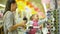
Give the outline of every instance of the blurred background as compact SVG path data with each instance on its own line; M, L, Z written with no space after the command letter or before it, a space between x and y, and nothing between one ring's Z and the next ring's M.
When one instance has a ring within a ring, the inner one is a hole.
M51 27L50 31L49 31L51 34L60 34L60 0L50 0L50 3L49 4L46 4L47 7L47 9L50 9L48 10L47 15L46 17L48 18L48 22L49 22L50 26L49 25L46 25L46 23L43 24L43 27ZM4 31L3 31L3 13L4 13L4 9L5 9L6 2L7 0L0 0L0 34L4 34ZM34 2L37 5L37 7L39 7L40 10L42 11L43 13L45 13L45 10L43 6L41 3L42 0L29 0L29 2ZM48 1L48 0L45 0L45 1ZM50 18L48 18L49 16ZM42 34L41 32L40 34ZM52 16L54 16L52 17ZM51 15L50 14L51 14ZM49 15L50 15L50 16Z

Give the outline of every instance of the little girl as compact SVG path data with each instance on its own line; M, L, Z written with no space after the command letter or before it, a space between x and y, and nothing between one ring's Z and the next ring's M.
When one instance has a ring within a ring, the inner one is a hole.
M35 34L37 30L38 24L39 17L36 13L35 15L32 15L30 19L31 19L30 24L33 26L29 26L34 28L30 29L29 34Z
M32 27L34 28L30 29L29 34L35 34L39 28L39 25L43 23L44 23L45 19L43 20L39 20L39 16L37 14L33 15L32 15L30 19L32 20L28 23L31 25L33 26ZM30 27L31 27L31 26L30 26Z

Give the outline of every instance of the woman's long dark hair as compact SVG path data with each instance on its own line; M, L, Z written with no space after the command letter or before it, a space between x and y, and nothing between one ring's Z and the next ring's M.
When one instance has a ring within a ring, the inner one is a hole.
M14 0L7 0L6 6L5 9L5 13L4 11L3 16L7 11L11 11L11 5L12 3L16 3L16 1Z

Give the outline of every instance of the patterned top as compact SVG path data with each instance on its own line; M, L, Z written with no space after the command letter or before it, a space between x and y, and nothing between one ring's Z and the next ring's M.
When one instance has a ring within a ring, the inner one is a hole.
M9 11L8 10L4 16L3 20L4 24L4 34L18 34L17 30L11 31L12 32L7 32L7 29L8 31L11 27L12 26L15 24L16 24L14 20L14 16L13 12Z

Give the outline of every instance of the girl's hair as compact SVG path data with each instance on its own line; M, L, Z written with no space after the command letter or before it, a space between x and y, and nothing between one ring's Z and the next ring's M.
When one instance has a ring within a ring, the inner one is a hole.
M11 11L11 5L12 3L16 3L16 1L14 0L7 0L6 6L5 9L5 13L4 11L3 16L7 11Z
M33 14L30 18L30 20L34 20L33 19L35 15L39 16L37 14Z

